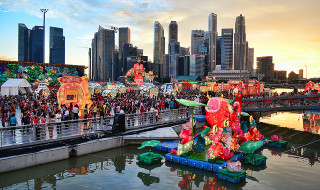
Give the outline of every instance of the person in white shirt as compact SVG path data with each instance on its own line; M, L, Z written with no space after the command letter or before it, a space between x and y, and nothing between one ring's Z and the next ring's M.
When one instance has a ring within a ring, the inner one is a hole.
M62 119L61 111L59 110L56 115L55 121L57 124L57 133L60 134L61 132L61 117Z
M78 112L79 114L79 109L77 104L76 107L75 105L72 111L74 115L74 119L77 120L75 119L79 119Z

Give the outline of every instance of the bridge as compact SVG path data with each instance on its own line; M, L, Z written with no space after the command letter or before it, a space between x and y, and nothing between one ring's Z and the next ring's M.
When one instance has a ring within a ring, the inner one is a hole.
M255 112L276 111L291 111L302 110L319 109L320 107L320 94L311 94L309 95L304 95L284 96L261 98L243 99L242 102L243 102L242 107L242 111L247 112Z
M112 128L115 118L116 117L108 116L103 118L98 117L93 119L83 119L53 123L41 124L37 126L27 125L22 125L14 127L10 127L0 128L0 151L13 149L46 145L51 146L53 144L71 144L76 143L79 141L83 141L108 137L117 136L113 132ZM177 125L187 121L192 112L190 108L179 108L181 109L162 110L157 116L155 112L147 112L135 114L125 114L125 131L121 134L125 136L155 129ZM196 107L193 111L194 114L199 114L202 110ZM0 152L0 158L2 155Z
M294 88L303 89L305 88L305 84L271 84L265 83L264 86L266 88Z

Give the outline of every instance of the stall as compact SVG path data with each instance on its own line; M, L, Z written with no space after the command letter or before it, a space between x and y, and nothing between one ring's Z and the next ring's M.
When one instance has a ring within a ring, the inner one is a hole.
M1 86L1 92L2 96L6 95L6 96L23 94L32 93L31 85L29 83L26 79L14 79L10 78L2 85Z

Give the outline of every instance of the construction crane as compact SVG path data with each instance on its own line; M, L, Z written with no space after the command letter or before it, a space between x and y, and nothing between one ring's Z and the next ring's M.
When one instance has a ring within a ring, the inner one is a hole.
M119 28L111 25L110 27L112 31L113 30L116 34Z

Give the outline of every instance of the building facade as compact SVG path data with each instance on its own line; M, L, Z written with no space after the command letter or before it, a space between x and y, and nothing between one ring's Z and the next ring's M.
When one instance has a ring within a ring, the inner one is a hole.
M169 54L164 54L163 57L162 72L163 70L161 78L164 78L169 77Z
M43 51L43 43L44 43L43 39L44 31L43 26L34 26L30 32L30 34L31 48L29 52L31 52L31 60L29 61L33 62L42 63L43 61L43 56L44 58Z
M130 44L125 43L123 44L122 45L122 65L120 64L121 65L120 70L122 71L121 75L124 76L127 72L129 70L134 67L133 66L133 65L128 64L127 59L128 61L128 57L137 56L138 56L138 48L133 46L134 45Z
M161 24L157 21L155 21L154 26L154 62L153 60L154 68L154 75L160 76L160 64L162 67L163 60L163 56L165 53L165 43L164 30Z
M209 41L209 68L210 72L214 70L215 70L216 62L216 41L218 36L217 29L217 14L211 13L208 18L208 23Z
M246 65L247 67L246 60L246 36L245 19L246 18L241 15L236 18L235 26L234 41L234 65L233 69L236 70L247 70Z
M126 44L124 43L130 44L130 39L131 35L130 37L131 33L130 28L126 27L119 27L119 59L121 62L122 58L122 44Z
M232 28L228 28L226 29L222 29L222 33L221 35L222 39L221 44L221 69L224 70L232 70L233 62L233 30Z
M273 57L271 56L265 56L263 57L257 57L257 71L256 69L257 74L264 75L264 80L268 81L270 80L274 80L274 68Z
M29 51L29 41L30 31L25 24L21 23L19 23L18 26L18 61L24 62L28 62L32 60L30 60Z
M169 25L169 33L168 46L169 48L168 47L168 52L169 54L171 50L170 49L170 42L178 42L178 26L176 21L171 21Z
M299 79L303 79L303 69L300 69L299 72Z
M190 56L190 63L189 76L194 76L196 75L202 78L206 76L205 71L205 55L195 54L191 55Z
M95 33L94 38L92 41L92 68L93 73L92 78L93 81L101 82L114 81L115 76L114 75L114 66L113 64L114 60L113 54L114 56L115 38L115 34L113 30L105 29L103 27L99 26L98 32Z
M254 48L248 48L249 52L248 50L248 56L249 54L248 59L248 70L252 76L253 74L254 76Z
M275 70L274 73L274 80L282 81L286 81L287 79L287 71L283 70Z
M65 38L63 35L63 30L62 28L54 27L50 27L50 31L49 48L49 62L53 64L65 64Z
M204 38L204 30L192 30L191 35L191 55L194 54L199 54L199 44Z

